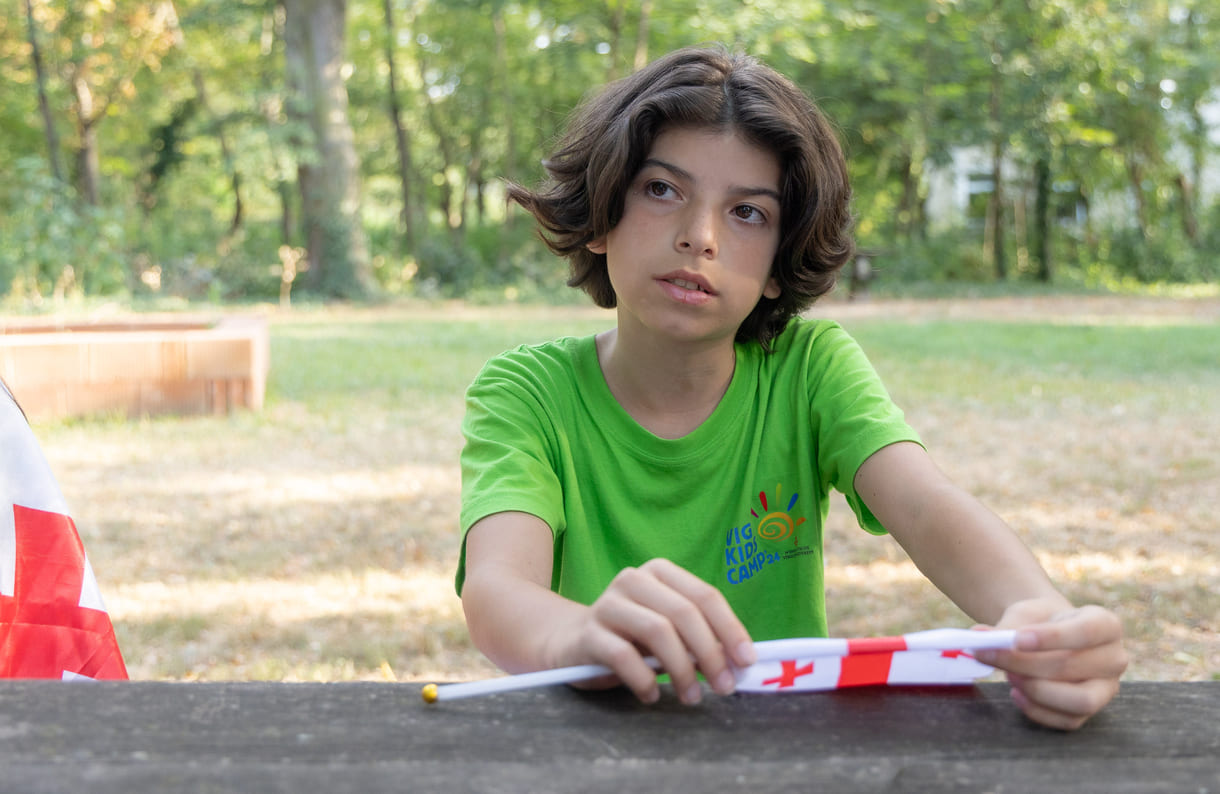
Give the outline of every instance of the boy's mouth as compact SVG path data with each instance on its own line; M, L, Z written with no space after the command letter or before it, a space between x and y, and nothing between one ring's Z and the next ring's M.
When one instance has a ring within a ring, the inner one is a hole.
M667 274L656 278L657 283L662 286L667 294L675 301L692 306L704 306L717 295L716 291L699 276L688 272L681 272Z
M664 279L664 280L681 288L689 290L697 290L706 293L710 293L710 290L695 282L679 278Z

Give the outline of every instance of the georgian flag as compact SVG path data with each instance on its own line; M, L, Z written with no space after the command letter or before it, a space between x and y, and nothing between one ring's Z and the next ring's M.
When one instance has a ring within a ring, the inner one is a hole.
M1011 631L973 631L961 629L936 629L899 636L850 639L830 638L775 640L754 643L760 661L737 673L737 690L741 692L785 692L822 691L848 687L880 685L967 685L993 672L993 668L976 660L969 651L984 649L1011 649L1015 633Z
M877 685L968 685L992 672L994 668L976 661L969 651L984 649L1013 649L1016 632L1009 630L979 631L943 628L890 637L789 639L755 642L758 662L736 672L738 692L768 692L781 693L834 690L838 688ZM475 681L441 685L427 684L420 692L427 703L589 680L612 673L610 668L600 665L580 665ZM661 666L656 658L647 656L644 661L657 671Z
M24 415L4 385L0 381L0 678L128 679L126 668L95 578L68 508Z

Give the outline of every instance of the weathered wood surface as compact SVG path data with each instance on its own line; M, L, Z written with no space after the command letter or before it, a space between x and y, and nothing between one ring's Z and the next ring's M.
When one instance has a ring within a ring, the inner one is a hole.
M1129 683L1106 711L1077 733L1061 733L1032 726L1011 706L1002 683L970 688L870 689L806 695L714 697L695 707L684 707L668 693L655 707L640 706L623 692L581 693L563 687L424 705L414 684L112 683L4 682L0 684L0 792L246 791L250 792L503 791L509 792L660 791L725 792L801 791L1072 792L1220 792L1220 683Z

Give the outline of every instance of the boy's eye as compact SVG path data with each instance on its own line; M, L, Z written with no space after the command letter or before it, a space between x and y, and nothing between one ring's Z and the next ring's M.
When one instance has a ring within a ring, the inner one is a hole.
M666 182L658 180L650 180L645 184L644 189L645 194L657 198L663 198L668 196L672 191L672 187Z
M767 217L756 207L749 205L739 205L733 209L734 215L742 220L753 223L764 223Z

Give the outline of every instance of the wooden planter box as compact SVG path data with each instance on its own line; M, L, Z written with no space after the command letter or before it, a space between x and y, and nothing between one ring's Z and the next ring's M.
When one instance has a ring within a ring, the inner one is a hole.
M269 363L269 338L266 318L257 316L227 316L219 318L186 318L172 317L75 324L0 322L0 373L31 420L114 413L134 417L162 414L224 414L236 408L262 409Z

